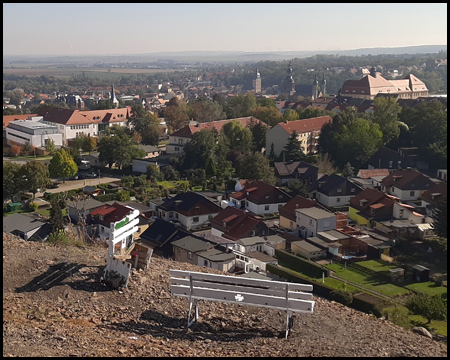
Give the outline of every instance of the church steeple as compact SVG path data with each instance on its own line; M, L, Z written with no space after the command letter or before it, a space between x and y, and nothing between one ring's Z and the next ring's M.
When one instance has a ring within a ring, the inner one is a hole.
M261 81L261 77L258 69L256 69L256 79L253 80L253 87L255 91L256 95L257 94L261 93L262 88Z
M112 84L111 100L113 104L113 105L117 105L118 107L119 102L116 98L115 93L114 84Z
M284 89L283 89L285 93L289 93L289 95L293 95L295 92L295 84L294 80L292 76L292 65L291 61L289 61L289 65L287 71L287 76L284 81L283 86L284 84Z

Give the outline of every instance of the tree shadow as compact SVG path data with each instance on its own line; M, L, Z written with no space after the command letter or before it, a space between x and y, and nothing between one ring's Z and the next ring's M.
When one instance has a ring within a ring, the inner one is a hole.
M82 290L92 292L109 291L110 289L106 285L101 283L101 279L105 266L88 266L84 264L62 262L49 266L47 271L37 276L27 284L20 287L16 288L15 293L31 292L35 292L39 290L48 290L56 286L68 285L75 290ZM87 273L79 271L84 268L88 268ZM97 271L89 271L89 269L93 269ZM75 277L75 279L70 279L71 277Z
M153 310L145 310L140 317L141 322L132 321L99 325L101 327L127 332L131 332L137 335L150 335L156 338L166 338L175 340L202 340L209 339L213 341L229 342L240 341L253 338L261 337L272 338L276 337L285 338L285 331L274 331L257 327L252 328L248 327L243 329L241 322L235 323L227 318L225 327L223 318L211 318L204 322L200 320L196 322L187 330L187 317L181 318L168 316Z

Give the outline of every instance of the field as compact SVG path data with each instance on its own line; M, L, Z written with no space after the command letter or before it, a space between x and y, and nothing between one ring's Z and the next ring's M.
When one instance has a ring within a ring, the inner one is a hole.
M135 68L114 68L108 69L71 67L40 66L32 67L20 67L16 66L9 68L3 68L3 74L11 75L10 74L25 76L40 76L42 75L53 76L61 78L69 78L72 76L78 76L83 75L87 77L114 78L118 78L123 75L142 74L149 74L166 73L180 71L179 69L157 69L141 68L143 69Z

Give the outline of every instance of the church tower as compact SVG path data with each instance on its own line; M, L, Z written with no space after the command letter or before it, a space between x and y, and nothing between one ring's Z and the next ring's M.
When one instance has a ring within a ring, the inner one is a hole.
M117 109L118 106L119 104L119 101L116 99L114 85L113 83L112 88L111 96L110 98L114 106L115 104Z
M290 60L289 65L287 72L288 76L285 79L283 83L283 88L284 92L289 94L290 95L291 95L295 94L295 84L294 80L292 76L292 64Z
M262 93L261 92L262 87L260 74L258 69L256 69L256 79L253 80L253 87L255 91L255 95L256 94Z
M312 100L314 100L318 98L319 96L319 83L316 76L315 75L314 81L312 87Z
M323 78L321 82L321 96L325 96L326 92L326 81L324 76L323 74Z

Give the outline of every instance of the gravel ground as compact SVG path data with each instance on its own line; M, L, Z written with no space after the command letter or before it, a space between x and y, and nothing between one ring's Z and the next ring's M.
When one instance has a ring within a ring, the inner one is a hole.
M199 303L199 321L186 330L188 299L171 297L169 269L175 269L220 273L219 271L154 257L146 271L133 271L128 288L120 290L111 290L99 282L105 265L106 247L61 247L28 242L3 234L3 356L84 356L88 357L119 356L236 356L349 357L411 357L447 357L447 344L438 342L344 306L324 299L316 298L315 312L311 315L294 313L294 328L289 338L284 340L285 312L248 306L203 301Z

